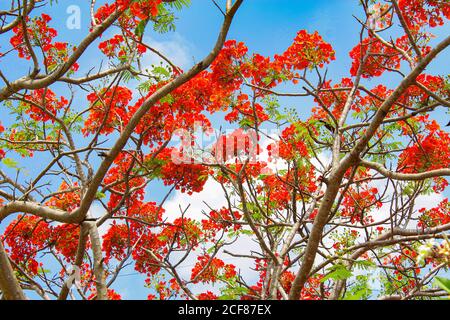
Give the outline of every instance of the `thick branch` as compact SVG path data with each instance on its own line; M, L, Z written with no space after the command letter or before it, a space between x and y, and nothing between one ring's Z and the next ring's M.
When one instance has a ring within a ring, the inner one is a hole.
M370 126L351 152L347 155L333 171L330 176L329 183L315 220L305 252L303 263L299 270L293 283L290 294L290 299L294 300L298 300L314 263L317 251L320 243L323 230L327 222L335 200L340 188L339 187L346 172L349 168L357 163L361 154L377 131L392 107L405 91L414 83L417 78L433 60L436 56L450 45L450 35L432 50L401 83L382 105L376 114Z
M19 284L14 274L14 272L2 243L0 240L0 288L3 293L5 300L24 300L26 299L22 289Z
M404 181L420 181L431 178L439 177L450 176L450 169L441 169L420 173L407 174L391 171L387 169L382 165L377 163L362 160L360 164L365 167L372 169L376 171L385 177L395 180Z
M83 220L95 197L97 190L114 160L118 156L125 146L137 125L150 108L161 99L196 76L202 71L207 69L217 56L222 48L225 41L233 19L235 14L244 0L238 0L232 8L227 14L215 46L212 51L208 56L186 73L183 74L160 89L147 99L136 113L132 117L123 132L114 145L94 176L79 209L73 214L80 222Z
M63 64L50 74L40 79L33 79L28 75L10 83L6 86L0 89L0 102L6 100L12 95L24 89L32 90L44 88L49 86L57 81L69 71L72 66L82 55L91 44L107 29L117 20L122 13L122 11L116 11L101 24L94 28L92 32L81 42L75 51L64 64Z
M16 213L25 213L32 214L39 217L63 223L72 223L76 222L73 215L63 211L46 207L36 203L31 202L19 201L14 201L0 207L0 222L10 215Z

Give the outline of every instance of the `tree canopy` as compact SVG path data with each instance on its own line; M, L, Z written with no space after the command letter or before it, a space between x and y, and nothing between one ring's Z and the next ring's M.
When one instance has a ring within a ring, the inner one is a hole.
M76 43L60 35L64 27L55 23L50 9L64 5L63 1L13 0L0 4L0 110L0 297L7 299L121 299L120 290L113 286L124 270L131 268L144 277L148 299L230 300L431 299L448 296L450 288L444 274L450 265L450 205L447 198L450 172L450 135L446 127L450 104L449 65L440 66L441 74L427 72L438 56L449 54L449 0L359 0L360 15L344 17L358 20L359 29L351 30L360 40L348 54L352 62L345 78L331 79L326 68L339 62L332 42L317 32L300 29L287 48L276 48L276 55L266 56L250 51L245 43L227 36L246 0L213 1L223 21L210 52L187 71L154 46L146 34L171 32L176 29L177 19L190 4L190 0L132 0L90 1L90 13L84 22L90 30ZM201 194L204 210L191 214L196 208L179 204L177 211L165 205L175 192L191 197ZM433 194L442 200L424 208L419 199ZM208 201L213 194L222 198L225 205L216 207ZM292 109L282 103L285 96L299 103ZM27 66L25 74L11 73L15 65ZM150 55L159 63L145 64Z

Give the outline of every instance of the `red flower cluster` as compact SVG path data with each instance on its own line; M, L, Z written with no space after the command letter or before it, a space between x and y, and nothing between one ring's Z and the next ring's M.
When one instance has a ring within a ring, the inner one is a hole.
M229 93L239 89L243 82L239 74L241 66L244 62L248 49L242 42L237 42L234 40L229 40L224 43L223 48L214 62L212 63L211 67L210 82L219 84L219 88L223 88L226 92L221 93L211 94L211 96L226 96L228 95L223 93ZM217 101L222 99L213 98L212 100Z
M266 162L258 161L254 163L250 162L246 164L244 163L240 163L236 161L238 163L230 164L226 164L226 167L231 171L237 174L242 172L242 176L243 182L247 181L248 179L257 178L262 175L271 174L271 171ZM216 180L220 183L226 184L232 182L229 180L234 178L234 175L229 176L225 176L222 172L218 171L217 173Z
M388 255L383 260L383 265L393 267L394 271L391 271L394 277L390 277L392 280L391 286L396 289L400 290L404 293L408 293L417 287L417 275L420 273L421 269L417 267L416 261L418 254L409 246L403 247L402 245L398 253L392 253Z
M444 25L444 18L450 19L450 6L447 1L433 0L399 0L398 4L409 28L414 32L418 32L420 28L426 25L433 27Z
M41 46L42 50L45 52L49 51L52 47L52 43L53 39L57 36L57 31L54 29L49 27L48 23L52 20L50 16L46 14L42 14L41 17L36 17L31 22L31 26L27 28L26 33L31 44ZM22 58L31 59L31 56L25 43L23 25L19 24L13 28L14 36L10 40L11 45L18 51L18 55Z
M108 289L107 293L108 299L109 300L122 300L122 299L121 295L116 292L116 291L112 289Z
M212 147L211 153L214 158L214 161L218 163L224 163L230 160L244 159L249 158L256 159L256 157L260 152L259 146L257 142L258 138L255 131L246 131L240 128L228 135L224 135L219 138L217 142Z
M268 146L269 157L280 157L286 160L293 160L297 157L304 158L309 158L309 153L308 148L303 139L300 128L301 124L293 124L288 127L284 129L281 135L281 139L278 143L272 144Z
M298 71L317 67L321 68L335 59L335 53L331 45L325 42L321 36L316 32L311 34L304 30L300 30L292 44L283 54L274 56L273 60L267 57L264 57L258 54L254 54L250 59L241 65L240 71L243 76L250 79L251 83L256 86L270 89L285 80L292 80L296 83L299 76ZM257 89L258 94L264 95L267 93L262 90Z
M107 135L113 133L117 128L120 132L129 119L128 107L129 103L132 99L132 92L127 88L119 86L102 90L98 93L90 93L87 98L91 105L91 110L83 128L83 132L85 136L96 133L100 128L100 134L104 134Z
M47 68L50 72L54 70L58 66L68 61L69 57L69 44L65 42L56 42L50 46L47 52L47 56L45 58L44 63ZM74 72L78 71L79 67L79 63L75 63L70 67L70 72ZM71 50L75 50L74 46Z
M65 224L63 225L59 225L53 228L50 235L54 239L55 247L56 251L64 256L65 260L70 263L74 262L77 251L79 235L80 235L80 229L78 225L73 225ZM89 249L89 244L87 246Z
M47 206L69 212L72 212L78 208L81 201L81 198L78 183L75 182L73 186L69 186L64 180L61 185L59 189L57 194L48 201L46 203Z
M111 15L118 10L124 12L121 18L122 23L128 24L130 20L134 21L135 23L141 20L147 20L148 18L157 16L159 11L159 6L162 2L162 0L117 0L111 4L106 3L98 9L94 16L97 22L100 23L107 19Z
M322 68L325 64L335 60L335 53L331 45L325 42L321 36L317 32L310 34L305 30L298 31L298 33L292 44L283 55L275 57L275 60L283 66L287 70L303 70L309 68L319 67Z
M349 188L343 199L342 204L341 216L346 217L350 217L352 223L359 223L366 224L372 222L372 218L367 214L375 208L381 208L382 204L377 197L378 193L378 188L371 188L365 185L358 189Z
M210 231L210 237L214 238L217 232L221 230L227 231L232 228L235 231L241 229L241 225L235 222L240 220L242 216L239 212L235 211L231 213L229 209L223 208L218 211L211 211L209 215L209 219L202 220L202 227L205 232Z
M257 193L264 197L265 206L270 209L285 210L291 203L293 199L293 190L292 186L295 185L300 190L305 193L304 196L297 192L296 199L298 200L305 199L306 195L315 192L317 189L317 180L315 176L315 171L314 166L297 164L297 176L295 179L293 170L288 170L288 172L283 176L271 174L265 176L263 175L261 179L264 184L257 186Z
M19 215L5 230L3 241L10 247L10 256L13 261L27 270L30 274L35 275L38 273L40 264L35 260L37 253L48 245L51 232L51 228L49 224L40 218L35 216Z
M58 99L55 93L51 89L47 88L33 90L30 94L25 96L26 103L24 101L25 112L30 115L31 118L36 121L41 121L45 122L50 120L53 124L55 122L55 118L59 110L63 110L67 107L69 102L66 98L62 96Z
M290 203L292 199L292 189L282 178L275 175L269 175L262 178L264 185L258 186L257 188L258 194L265 195L265 207L273 209L286 209Z
M126 54L125 50L121 48L121 45L124 41L124 37L121 35L115 35L114 37L99 44L99 48L106 56L111 57L115 56L122 57ZM120 49L119 53L117 51Z
M422 74L417 77L416 81L426 87L434 93L443 97L450 96L446 87L446 82L442 77L425 74ZM406 91L398 101L404 104L409 105L420 104L424 103L429 99L429 95L419 87L415 85L411 85Z
M240 94L237 98L237 103L233 107L233 111L226 115L224 119L232 123L241 120L246 119L245 123L250 126L257 124L259 125L263 122L269 120L269 117L265 111L263 106L258 103L250 103L248 95L244 94Z
M283 68L281 64L276 62L277 61L272 61L270 57L265 57L259 54L253 54L248 60L248 61L240 66L241 72L244 77L251 80L250 81L252 84L263 88L272 88L276 86L282 80L282 76ZM263 96L266 93L263 91L255 90L259 94Z
M14 36L10 38L10 43L18 53L19 57L29 60L31 59L31 54L26 44L25 32L31 46L36 47L40 47L45 55L44 64L47 68L50 71L54 70L58 65L67 61L69 56L68 43L64 42L57 42L53 43L54 38L58 35L56 29L49 27L48 23L52 20L50 16L46 14L42 14L42 15L31 20L31 21L27 18L29 25L25 31L23 30L23 26L19 24L13 28ZM75 62L71 67L71 71L78 71L79 65Z
M176 189L184 193L191 195L202 191L205 184L207 182L210 171L207 167L199 164L183 163L184 162L178 163L174 162L173 156L178 153L175 148L166 148L156 157L163 163L160 168L160 176L166 186L174 185Z
M315 102L321 104L313 109L313 119L327 120L329 116L323 107L329 109L335 118L335 119L339 119L341 116L350 91L353 86L353 81L349 78L343 78L339 84L331 85L331 81L326 81L323 85L318 95L319 99L315 98ZM356 94L359 95L359 92Z
M238 44L234 41L227 41L219 55L211 66L211 70L204 71L191 80L175 90L166 98L153 105L138 125L135 132L142 135L144 144L152 146L156 143L161 144L165 141L170 139L175 131L182 129L189 129L194 127L194 124L202 124L204 128L210 128L210 122L203 113L207 111L211 113L220 110L225 110L228 106L232 104L232 96L236 90L240 87L243 81L238 75L234 61L240 60L246 51L242 48L242 44ZM147 98L168 82L162 81L156 85L151 86L146 97L140 99L134 106L130 107L130 114L134 113L143 105ZM178 70L173 71L177 74Z
M406 173L418 173L450 167L450 135L447 133L441 130L432 132L428 136L419 135L417 143L405 149L403 153L400 156L398 167L398 171Z
M399 69L402 61L402 57L398 51L385 45L376 38L370 37L363 40L363 41L350 51L350 56L353 60L352 66L350 71L352 76L356 76L361 67L361 64L365 56L368 55L367 59L362 67L362 77L368 78L381 76L387 69ZM399 45L399 39L396 44Z
M256 285L250 287L249 295L245 295L240 299L245 300L255 300L255 296L257 297L262 295L264 289L268 295L268 287L270 284L265 283L265 279L267 275L267 260L255 260L256 265L255 270L259 272L259 279ZM322 292L321 287L323 276L318 274L317 276L309 278L301 292L300 300L321 300L320 292ZM289 292L291 288L293 282L295 278L295 274L291 271L284 271L280 278L280 283L283 288L285 292ZM325 297L329 296L329 292L324 286L323 288ZM277 295L277 299L281 300L283 298L279 292ZM289 262L287 258L283 265L287 266Z
M4 150L0 148L0 160L2 160L5 156L6 154ZM0 121L0 134L4 132L5 130L5 129L2 125ZM0 207L2 203L0 201ZM0 200L2 200L1 198Z
M394 90L388 90L386 86L382 85L377 85L376 87L372 88L369 94L363 95L358 92L358 98L360 99L355 101L358 102L352 105L352 109L356 112L364 112L375 111L379 109L384 101L385 101ZM393 114L399 111L398 109L394 109L391 113Z
M131 15L136 17L142 20L145 20L151 17L157 16L159 11L158 7L162 2L162 0L140 0L136 1L126 0L118 0L118 2L125 6L129 3L131 2L130 11Z
M77 248L79 233L79 226L75 225L59 225L54 227L41 218L35 216L19 215L16 220L12 221L6 229L4 235L4 240L9 247L11 252L11 259L24 268L32 275L37 275L40 264L36 259L38 253L48 247L54 247L56 251L61 254L69 262L73 262Z
M198 222L188 218L176 218L172 224L165 227L161 232L158 237L164 244L173 244L175 248L185 249L188 248L194 248L199 245L199 241L203 233ZM168 250L162 244L161 248L164 248L163 253Z
M121 35L114 35L111 39L104 41L99 44L99 48L106 56L111 58L116 57L120 59L125 59L129 52L129 47L124 44L124 37ZM139 44L137 47L139 53L142 54L146 52L146 47Z
M191 279L194 283L214 283L222 278L226 279L230 279L236 276L235 266L231 264L227 264L222 260L218 258L212 258L208 255L198 256L198 261L192 270Z
M127 225L123 224L117 225L115 220L111 226L103 237L102 249L105 253L105 262L108 263L113 258L119 261L123 260L126 256L126 250L128 246L132 246L135 244L130 242L136 237L132 235L130 238L130 229Z
M444 199L437 207L427 210L424 208L420 209L421 216L420 219L419 227L426 228L436 227L438 226L445 225L450 223L450 204L448 199Z
M207 292L199 294L196 299L206 301L218 300L218 296L213 293L209 291L207 291Z
M144 193L145 178L141 177L133 177L133 170L135 167L135 163L133 166L134 159L132 155L127 153L122 153L114 160L114 165L108 172L104 180L104 184L111 193L111 194L108 204L108 208L112 210L113 209L120 204L125 192L128 191L124 205L131 212L137 211L138 212L144 198L145 192Z

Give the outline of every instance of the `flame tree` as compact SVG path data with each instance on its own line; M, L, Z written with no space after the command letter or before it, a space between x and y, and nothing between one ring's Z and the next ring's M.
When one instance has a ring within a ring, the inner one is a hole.
M150 299L370 299L426 299L448 295L446 291L432 285L434 277L449 266L450 246L446 235L450 229L450 217L448 199L426 210L417 205L422 195L445 195L450 173L450 137L440 122L450 103L448 69L437 75L425 71L450 44L449 34L433 36L433 29L448 30L449 1L414 0L360 1L359 41L349 53L353 64L344 79L328 79L326 67L336 60L333 45L316 32L299 31L288 48L281 48L276 55L268 57L249 52L245 44L226 37L243 0L215 1L224 19L211 52L189 70L183 70L146 41L145 33L172 31L177 12L189 3L185 0L118 0L91 4L89 32L77 44L62 40L47 8L50 4L37 0L14 0L0 14L1 60L26 64L28 72L14 79L2 64L0 99L5 117L0 124L0 157L4 167L0 172L0 292L4 299L25 299L28 290L45 299L121 299L111 287L129 264L146 279ZM190 195L204 191L207 181L220 185L226 206L215 208L210 206L203 219L188 218L189 207L166 213L165 204L173 190ZM211 114L223 115L223 121L238 129L232 133L219 133L212 148L197 148L195 141L196 130L211 131ZM151 201L153 183L164 185L168 191L161 201ZM281 97L298 98L298 109L282 111ZM142 67L144 58L151 54L164 62L149 69ZM216 284L217 291L198 292L193 289L198 285ZM246 252L236 252L236 244L243 240L252 244ZM184 131L188 140L174 148L172 141ZM280 134L268 136L262 127L278 128ZM93 203L103 208L101 217L93 214ZM304 98L314 102L313 109L304 110ZM183 270L186 261L193 261L188 277ZM82 59L93 50L99 59ZM226 256L247 263L229 264ZM256 276L244 277L245 266ZM380 290L372 290L370 283L375 282ZM73 286L71 280L76 273L79 277Z

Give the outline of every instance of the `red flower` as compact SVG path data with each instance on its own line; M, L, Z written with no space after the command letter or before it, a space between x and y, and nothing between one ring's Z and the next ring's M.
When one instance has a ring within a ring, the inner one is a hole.
M221 276L227 279L230 279L236 276L235 266L229 264L225 264L221 259L215 258L211 258L207 255L198 257L197 263L192 270L191 279L194 283L216 283Z
M352 76L356 76L360 70L363 59L366 55L368 55L361 71L362 77L368 78L381 76L387 69L399 69L402 61L402 57L398 51L385 45L376 38L370 37L363 40L363 41L350 51L350 57L354 60L350 71Z
M158 160L162 161L162 164L160 168L160 176L166 186L173 185L175 186L176 190L180 190L183 193L191 194L201 192L208 179L209 169L203 165L187 163L180 163L174 162L178 153L176 149L171 148L167 148L157 156Z
M282 65L287 70L295 70L297 71L315 67L322 67L331 61L335 60L335 53L331 45L325 42L321 36L317 32L310 34L305 30L298 31L298 33L292 45L280 56L276 56L275 60Z
M426 25L433 27L440 26L444 24L444 18L450 19L450 6L446 1L432 0L399 0L398 3L403 16L409 28L414 32L418 32L420 28Z
M218 296L213 293L209 291L205 292L207 293L202 293L197 296L197 299L200 300L204 300L208 301L213 300L218 300Z
M110 134L117 130L121 131L128 121L130 116L129 117L128 107L129 103L132 99L132 92L127 88L118 86L112 88L104 89L97 93L90 93L87 98L91 105L91 110L88 118L85 123L83 130L85 136L96 133L98 131L102 134Z

